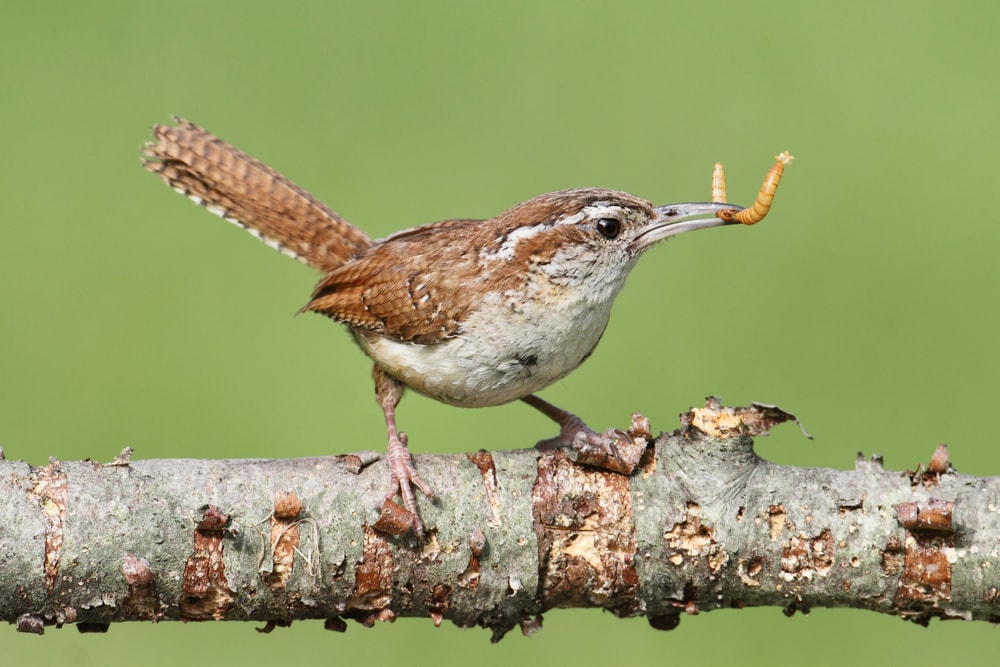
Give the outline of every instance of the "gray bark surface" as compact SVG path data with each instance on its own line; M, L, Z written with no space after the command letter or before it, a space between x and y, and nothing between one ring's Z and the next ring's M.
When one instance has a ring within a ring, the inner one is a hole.
M655 628L672 629L683 613L767 605L806 612L811 607L858 607L927 623L932 617L1000 621L1000 479L959 475L948 465L946 452L938 451L926 471L886 472L878 459L858 459L852 471L775 465L754 455L752 437L783 418L762 425L751 419L761 405L742 412L713 405L691 413L685 428L650 442L635 437L641 458L630 475L581 464L560 451L523 450L465 455L417 455L415 465L439 495L433 502L419 498L426 533L420 540L383 500L388 478L386 462L374 455L283 460L120 460L107 464L52 461L47 467L0 459L0 616L23 631L40 632L49 624L78 623L81 630L104 630L109 623L131 620L251 620L274 625L301 619L325 619L329 629L342 630L346 618L366 625L404 615L490 628L495 640L519 624L526 633L538 628L542 611L559 607L599 606L621 616L646 615Z

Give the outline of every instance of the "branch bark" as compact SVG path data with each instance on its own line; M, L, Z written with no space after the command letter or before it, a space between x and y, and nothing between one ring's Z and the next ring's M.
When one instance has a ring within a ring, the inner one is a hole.
M422 541L407 530L409 520L392 504L381 505L389 471L375 454L291 460L129 460L126 455L109 464L53 461L37 468L18 461L0 461L0 616L24 631L41 632L50 624L76 623L82 631L102 631L112 622L131 620L252 620L266 623L264 630L299 619L325 619L328 629L343 630L351 617L366 625L403 615L491 628L495 641L519 624L526 633L540 628L542 611L560 607L601 607L621 616L646 615L655 628L673 629L683 613L767 605L806 612L811 607L858 607L926 623L933 617L1000 622L1000 479L957 474L939 449L927 469L902 473L883 470L880 458L858 459L853 470L798 468L773 464L754 455L752 437L792 416L768 405L734 410L712 403L683 417L684 428L647 443L640 418L630 432L637 447L632 475L574 462L565 452L528 450L417 457L415 464L440 495L433 503L421 499L420 513L428 529Z

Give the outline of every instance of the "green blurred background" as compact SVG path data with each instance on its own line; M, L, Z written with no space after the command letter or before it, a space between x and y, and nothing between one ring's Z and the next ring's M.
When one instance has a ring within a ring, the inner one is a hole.
M797 413L818 439L810 442L789 426L757 444L763 456L789 464L850 468L858 451L883 453L892 469L912 468L945 440L961 472L1000 474L993 424L997 376L995 290L1000 224L987 206L996 178L1000 4L989 3L891 2L748 3L724 0L694 3L202 3L7 3L0 13L0 438L9 458L111 459L126 444L140 457L296 457L384 446L383 422L373 400L367 361L339 328L319 316L292 317L308 297L315 275L176 195L139 167L139 149L152 124L182 114L275 166L374 236L446 217L487 217L540 192L590 184L625 189L661 203L707 198L713 161L726 162L731 200L749 204L776 151L795 153L770 218L759 227L687 235L649 253L631 277L601 346L587 365L543 395L600 428L627 425L630 411L642 411L659 431L674 428L677 413L715 393L731 404L771 401ZM4 664L182 664L214 654L225 661L295 664L480 664L629 661L770 664L779 656L800 656L814 666L896 659L918 645L922 659L993 665L998 630L985 624L934 623L929 630L863 611L821 610L787 620L777 608L701 614L668 634L593 611L553 611L531 641L516 634L491 647L488 633L410 620L334 635L309 622L265 636L242 624L127 624L99 637L52 629L42 638L5 631ZM399 416L417 452L525 447L554 432L551 424L524 405L463 411L410 395Z

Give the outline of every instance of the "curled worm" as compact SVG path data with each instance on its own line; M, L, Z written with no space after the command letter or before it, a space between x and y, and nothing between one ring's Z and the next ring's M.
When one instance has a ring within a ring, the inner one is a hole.
M740 210L731 209L721 211L716 215L723 220L734 220L745 225L751 225L761 221L769 211L785 165L789 163L793 158L787 150L774 157L776 161L767 174L754 202L750 207ZM726 189L724 168L721 163L716 163L713 173L712 182L712 202L726 203Z

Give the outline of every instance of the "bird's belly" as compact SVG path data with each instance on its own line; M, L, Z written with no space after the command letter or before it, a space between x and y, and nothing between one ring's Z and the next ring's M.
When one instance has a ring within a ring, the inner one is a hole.
M510 402L536 392L564 377L584 361L599 341L608 321L609 309L590 310L574 317L572 313L561 313L558 318L549 313L533 318L530 313L509 314L503 324L498 325L494 319L474 314L463 325L462 333L439 343L422 345L383 338L356 337L362 347L383 371L417 391L443 402L462 407L486 407Z

